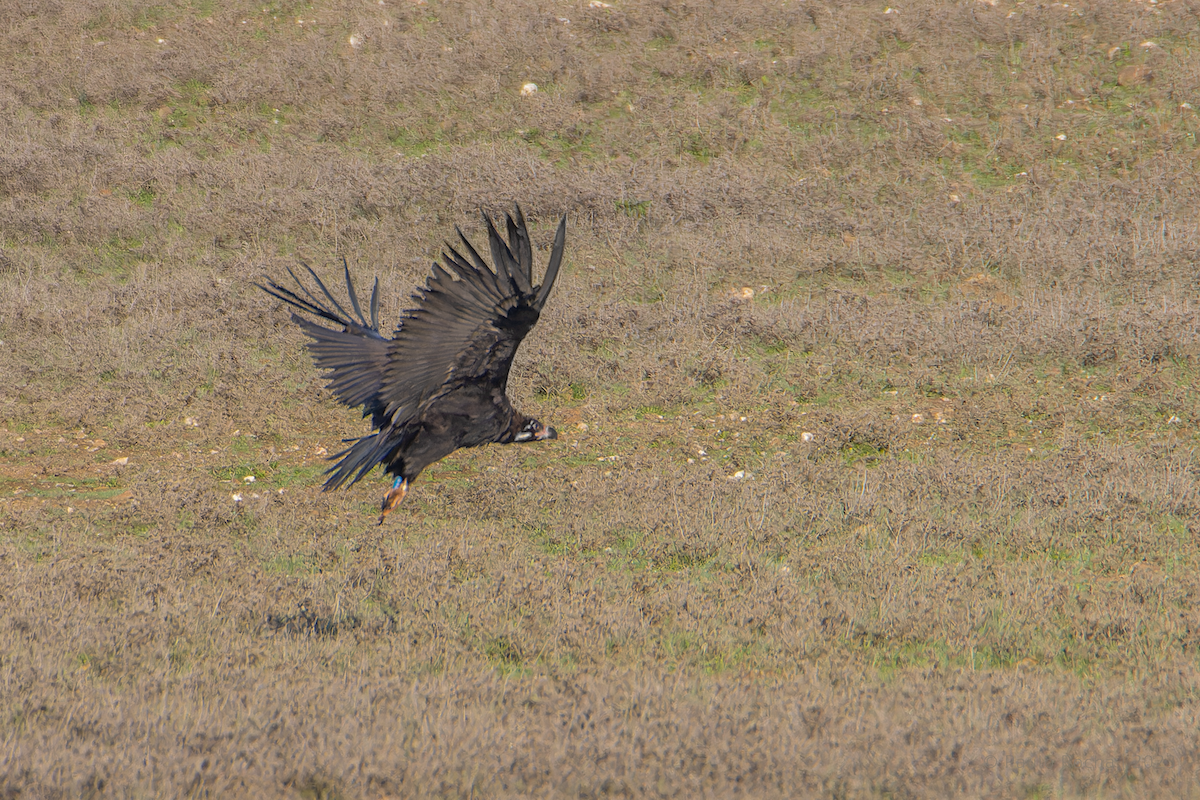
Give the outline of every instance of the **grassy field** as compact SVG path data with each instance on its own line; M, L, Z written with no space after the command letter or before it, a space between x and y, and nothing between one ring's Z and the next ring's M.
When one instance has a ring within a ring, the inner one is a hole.
M1200 117L1200 7L1192 1L836 3L811 0L411 2L145 3L7 4L0 39L0 682L0 798L235 797L288 798L513 797L1200 798L1200 271ZM284 308L251 284L303 259L334 280L345 256L361 286L380 275L385 323L392 324L457 224L479 239L478 208L499 214L518 201L530 219L540 271L559 215L569 214L568 252L555 294L518 355L508 390L519 408L559 428L558 441L460 452L427 471L383 528L374 525L383 479L323 495L324 458L364 423L332 402Z

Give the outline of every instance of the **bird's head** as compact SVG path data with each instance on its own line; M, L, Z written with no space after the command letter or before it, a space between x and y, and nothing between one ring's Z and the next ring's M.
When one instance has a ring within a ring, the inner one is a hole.
M523 425L519 430L512 441L519 442L550 440L557 438L557 433L554 428L544 424L537 419L527 418Z

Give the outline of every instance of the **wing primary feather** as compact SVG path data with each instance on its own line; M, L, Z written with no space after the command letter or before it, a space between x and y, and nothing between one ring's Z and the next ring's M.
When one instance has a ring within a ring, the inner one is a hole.
M302 292L309 298L313 307L319 308L327 315L333 313L328 309L321 302L304 284L290 267L286 267L288 272ZM311 269L305 262L300 263L311 272Z
M468 253L471 257L475 267L479 270L488 272L492 271L488 267L486 263L481 257L462 231L457 225L455 229L463 243Z
M356 292L354 288L346 259L343 257L343 262L345 278L348 294L351 304L359 320L364 327L370 327L374 330L374 325L368 325L360 307Z
M439 285L443 282L452 282L448 272L436 261L431 264L431 273L430 278L427 282L426 291L433 290L435 284Z
M316 282L318 286L333 306L339 312L343 315L343 317L349 319L351 315L341 306L324 284L312 268L305 264L305 267Z
M371 326L374 330L379 331L378 322L379 288L379 280L377 276L374 281L370 302Z
M344 324L344 321L313 299L313 302L308 301L286 288L267 277L268 286L255 284L269 294L295 307L312 314L338 324ZM298 284L303 292L304 287Z
M567 216L563 215L556 232L551 254L534 306L540 311L549 295L558 274L564 252Z
M300 291L309 298L302 297L266 276L267 285L255 284L269 294L296 308L333 323L348 331L374 338L383 338L378 331L378 279L376 279L372 297L372 320L369 326L362 314L355 291L346 266L348 292L360 322L355 322L351 315L333 298L328 290L308 265L304 264L320 286L329 301L341 312L341 317L309 290L290 267L286 268Z
M284 287L276 283L268 276L262 276L266 284L256 282L254 285L270 295L291 305L303 308L309 304ZM311 310L306 307L305 310Z
M509 251L515 260L513 274L519 288L525 294L531 294L533 290L532 281L532 251L524 218L520 210L519 206L515 206L516 220L512 215L506 214L506 224L509 241Z
M470 294L482 310L492 310L502 303L510 292L501 292L490 270L478 270L468 264L456 250L447 244L449 252L443 254L444 263L457 274L461 280L453 281L447 280L439 288L444 292L462 295Z
M533 271L533 253L531 241L526 222L519 204L514 204L515 218L519 235L518 250L516 254L532 289Z
M489 236L489 244L496 270L498 279L503 280L504 284L501 288L503 293L515 293L519 290L515 282L510 266L513 262L513 257L488 215L483 213Z
M478 286L487 288L478 270L468 263L453 247L446 243L447 252L443 252L443 260L448 267L454 270L455 274L462 280Z
M456 229L477 272L479 272L484 282L495 292L497 296L502 296L507 292L502 292L498 283L496 274L492 271L460 229L456 225Z

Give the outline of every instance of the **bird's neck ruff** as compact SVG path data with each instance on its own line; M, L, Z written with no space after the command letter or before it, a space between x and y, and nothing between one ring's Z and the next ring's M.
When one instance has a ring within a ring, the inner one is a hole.
M514 411L511 424L501 435L501 437L498 441L505 444L518 441L518 437L532 419L520 412Z

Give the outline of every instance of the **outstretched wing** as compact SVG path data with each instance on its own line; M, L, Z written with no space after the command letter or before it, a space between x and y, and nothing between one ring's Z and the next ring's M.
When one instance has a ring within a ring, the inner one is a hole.
M414 296L421 303L403 314L392 340L380 335L378 323L378 279L371 294L369 323L364 316L344 261L344 272L353 316L343 308L312 269L305 266L324 299L309 291L289 268L300 294L268 279L261 289L298 309L338 325L341 331L324 327L293 313L292 317L313 340L308 346L318 367L328 371L329 387L344 405L361 406L376 428L403 426L412 419L421 403L461 382L487 381L503 392L516 348L537 320L558 273L565 243L565 215L559 225L541 286L532 285L532 248L524 218L518 205L513 215L506 215L507 244L485 214L490 250L495 266L494 273L459 230L466 257L447 244L444 267L435 263L427 285Z
M377 399L384 371L387 367L390 341L379 334L379 278L371 290L371 322L366 321L350 276L350 269L343 258L342 266L346 276L346 290L355 316L350 315L333 296L310 266L303 265L324 295L328 304L308 290L292 270L288 271L303 297L267 278L267 286L255 284L258 288L294 307L341 326L342 330L330 330L293 312L292 320L313 339L307 346L318 368L328 371L329 387L339 400L349 406L363 406L363 416L378 414Z
M376 422L400 427L410 421L425 400L461 384L486 382L503 393L516 349L537 320L560 267L565 241L565 215L559 225L541 286L532 285L532 248L523 214L517 206L514 215L506 215L507 244L485 214L490 250L495 266L494 273L459 230L465 256L449 244L443 256L444 266L435 263L426 285L416 295L420 305L404 313L391 345L378 396L385 418Z

